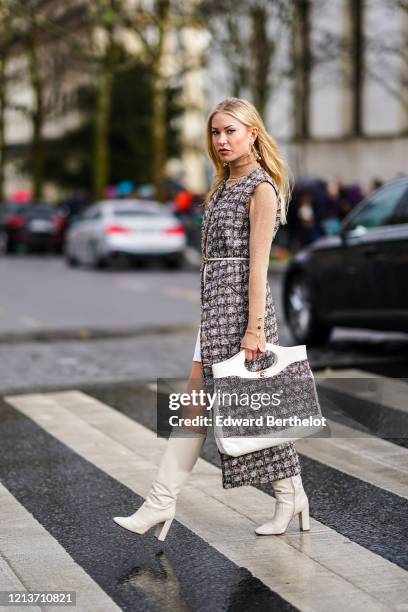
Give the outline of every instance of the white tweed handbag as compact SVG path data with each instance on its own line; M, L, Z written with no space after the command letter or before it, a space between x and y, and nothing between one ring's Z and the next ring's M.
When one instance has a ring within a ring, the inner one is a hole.
M320 432L324 427L325 420L322 415L314 378L308 361L305 345L286 347L268 343L265 348L275 354L274 363L268 368L258 371L249 371L245 366L245 349L228 359L212 365L214 384L213 427L218 448L223 453L235 457L285 443Z

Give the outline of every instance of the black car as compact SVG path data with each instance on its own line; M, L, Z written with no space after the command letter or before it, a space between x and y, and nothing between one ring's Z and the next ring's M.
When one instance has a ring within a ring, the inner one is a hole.
M408 176L394 180L372 193L353 209L342 221L339 234L320 238L295 255L286 269L283 286L283 306L286 319L296 341L300 343L318 344L327 341L333 326L362 327L374 329L408 331Z
M16 249L20 240L23 235L26 222L26 217L25 212L28 206L28 203L6 202L0 206L0 252L11 253L15 252Z
M51 205L39 202L32 202L23 204L13 203L7 203L2 206L0 212L0 252L13 253L22 245L29 251L62 251L63 240L66 223L66 219L63 211Z

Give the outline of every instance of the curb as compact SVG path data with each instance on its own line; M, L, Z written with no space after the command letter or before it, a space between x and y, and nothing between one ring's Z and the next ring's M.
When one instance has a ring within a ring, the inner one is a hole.
M112 328L89 328L85 327L65 330L58 329L52 330L39 330L24 332L12 332L0 333L0 344L13 344L24 343L32 341L52 342L63 341L91 340L102 339L115 339L137 337L151 335L169 335L173 334L197 332L197 324L181 324L183 325L165 326L150 326L122 328L118 329Z

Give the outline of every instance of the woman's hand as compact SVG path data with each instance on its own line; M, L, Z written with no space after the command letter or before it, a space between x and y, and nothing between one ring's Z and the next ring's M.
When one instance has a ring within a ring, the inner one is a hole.
M251 361L261 355L263 352L259 350L259 348L256 350L248 349L244 347L242 347L241 346L241 350L244 348L245 348L245 355L245 359Z
M264 332L253 331L251 328L247 328L246 332L241 342L240 346L240 350L245 349L245 359L251 361L266 352L266 340Z

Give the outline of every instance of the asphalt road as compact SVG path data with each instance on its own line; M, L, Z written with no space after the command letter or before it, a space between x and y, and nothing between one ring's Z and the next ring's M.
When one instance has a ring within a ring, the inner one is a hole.
M114 270L96 271L84 268L68 268L61 257L49 255L41 256L0 257L0 278L1 286L0 309L0 335L13 332L23 333L50 330L58 331L80 329L107 329L119 331L131 328L141 329L151 326L193 324L199 319L199 272L172 272L154 268L137 270L117 266Z
M190 371L197 330L200 318L199 289L199 270L165 271L157 267L134 270L124 266L102 271L68 268L62 258L53 256L11 256L0 258L0 361L0 389L32 389L107 381L122 381L159 376L184 376ZM408 377L408 334L372 332L365 330L335 329L330 342L324 349L308 348L308 356L314 369L356 367L393 377ZM293 341L282 316L281 297L281 275L273 272L269 278L277 312L280 344L289 346Z

